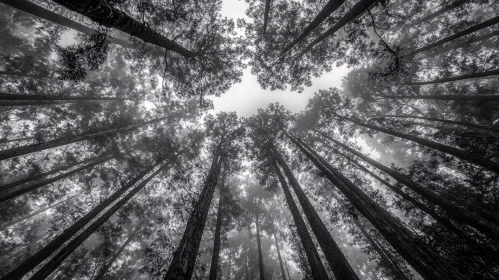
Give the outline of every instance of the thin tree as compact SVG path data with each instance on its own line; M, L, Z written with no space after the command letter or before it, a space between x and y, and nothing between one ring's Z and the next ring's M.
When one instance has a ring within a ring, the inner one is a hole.
M223 174L219 186L219 202L217 211L216 228L214 236L214 241L213 250L210 269L209 280L217 280L218 267L218 263L221 246L221 230L223 210L223 190L225 183L227 172L226 166L224 166Z
M481 36L475 36L459 43L440 48L437 50L429 53L425 53L424 56L425 58L429 58L452 50L461 48L471 44L489 39L499 35L499 30L497 30L485 34Z
M456 0L454 1L453 1L449 4L444 6L440 9L436 11L418 19L408 24L412 27L413 26L414 26L424 23L433 19L441 15L461 6L469 2L468 0Z
M464 80L471 79L481 79L499 75L499 69L495 69L493 70L487 71L461 75L445 78L428 81L424 81L414 82L416 81L402 83L404 84L402 85L410 86L414 86L434 84L444 83ZM493 100L497 101L497 96L490 96L487 98L494 98ZM480 97L476 98L480 100ZM484 97L485 99L488 97Z
M263 257L262 249L261 244L261 239L259 221L259 210L257 206L256 208L255 219L257 246L258 250L259 266L259 271L260 277L259 275L260 280L265 280L265 273ZM258 201L255 197L256 203L254 204L258 205Z
M404 119L408 118L420 120L427 120L429 121L445 123L458 125L466 127L473 128L490 131L495 132L499 132L499 129L489 126L472 123L463 121L450 120L437 118L420 116L412 115L381 115L375 118L393 118Z
M425 279L440 279L444 280L459 279L466 279L459 272L446 261L429 249L427 245L422 242L417 237L386 210L381 207L359 188L349 180L340 172L328 163L307 145L284 130L284 133L314 164L348 200L385 238L410 265Z
M272 0L265 0L264 16L263 29L263 36L265 37L267 29L267 27L269 20L270 9Z
M283 261L281 255L279 246L279 242L277 238L277 234L274 234L274 238L276 246L276 251L277 249L279 263L281 271L282 279L285 280L286 280L286 276L284 268ZM274 230L275 231L276 231L275 227Z
M404 95L395 95L379 96L378 99L388 99L399 100L403 99L424 100L437 100L460 101L479 101L483 102L488 101L499 101L499 95L489 94L474 94L472 95L412 95L408 96Z
M37 95L17 94L12 94L0 92L0 100L5 101L15 100L22 101L32 101L36 100L47 101L53 100L62 101L72 101L70 100L77 101L119 101L132 100L129 98L116 97L96 96L67 96L45 95L35 94Z

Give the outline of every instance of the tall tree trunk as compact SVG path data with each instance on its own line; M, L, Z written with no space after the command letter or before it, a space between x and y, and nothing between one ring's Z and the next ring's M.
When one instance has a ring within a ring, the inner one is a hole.
M155 168L159 164L155 164L148 168L148 169L141 173L120 189L110 196L68 228L46 245L40 250L18 266L12 271L0 279L3 280L17 280L22 278L26 274L37 266L50 256L61 247L88 223L121 196ZM153 177L148 178L143 181L146 182ZM141 184L138 186L142 186L146 184Z
M441 100L464 101L499 101L499 95L489 94L480 94L478 95L410 95L408 96L404 95L384 96L380 96L379 99L392 99L396 100L409 99L421 100L419 99Z
M341 250L332 237L329 231L322 221L300 185L298 181L278 150L274 147L271 148L275 159L282 168L299 201L305 215L317 239L328 262L330 267L334 274L336 279L341 280L350 280L359 279L345 257Z
M403 85L409 86L414 85L425 85L443 83L458 81L469 79L487 78L487 77L499 75L499 69L494 69L496 70L493 70L482 72L467 74L456 76L445 78L430 81L410 82L403 83ZM491 97L489 96L488 98L496 98L492 100L497 100L497 98L493 96ZM488 97L484 97L482 98L486 98Z
M178 280L182 279L189 280L191 279L202 236L206 222L210 205L217 183L222 163L225 159L221 154L221 150L219 146L214 154L208 176L198 200L191 213L181 240L175 252L167 273L164 278L166 280Z
M284 262L285 264L288 277L289 280L292 280L291 277L289 269L289 267L286 260L284 260Z
M162 164L159 168L133 188L125 195L120 199L104 213L93 222L65 246L39 270L32 276L32 280L44 279L52 273L69 255L91 235L103 224L117 211L133 197L137 193L144 188L144 186L160 172L165 169L169 165L171 161L167 161L166 163Z
M249 263L247 252L246 254L246 260L245 267L246 271L245 272L245 276L246 280L249 280L249 270L248 265L249 267L248 261Z
M267 29L269 18L271 2L273 0L265 0L264 20L263 25L263 36L265 37Z
M165 49L179 54L187 58L198 56L199 54L185 48L172 40L169 39L149 27L149 26L134 19L119 9L115 8L111 4L104 0L87 0L83 1L65 0L51 0L100 24L110 28L115 28L130 35Z
M457 0L455 1L454 1L450 4L445 6L438 10L423 17L418 19L411 23L410 24L411 26L415 26L431 20L439 16L463 5L464 4L470 2L467 0Z
M0 2L10 6L14 8L25 12L35 16L52 22L75 30L86 34L91 35L96 33L96 31L81 24L65 17L50 11L44 8L34 4L29 1L25 0L0 0ZM108 36L108 41L112 43L120 45L126 48L133 48L132 44L123 40Z
M35 138L31 137L22 137L24 138L7 139L5 138L0 140L0 144L5 144L14 142L25 141L32 140Z
M230 245L229 248L229 261L228 265L227 280L230 280L231 275L232 261L232 251Z
M209 280L217 280L218 264L219 257L221 245L221 229L222 219L223 199L223 195L222 190L224 187L221 182L219 186L219 202L217 212L216 228L214 236L214 241L213 250L210 269ZM226 171L224 167L224 173L222 178L226 177ZM224 181L226 180L221 180Z
M53 169L47 172L42 173L31 176L9 183L2 185L0 185L0 191L4 191L11 188L18 186L22 184L42 178L56 173L62 171L72 168L79 165L85 164L89 162L97 160L100 158L105 158L106 154L91 158L78 162L77 162L67 165Z
M413 56L424 51L431 49L449 42L462 37L473 33L494 25L499 23L499 16L490 19L486 21L461 31L430 44L412 51L408 53L403 55L404 58L408 58Z
M61 101L65 100L84 101L117 101L132 100L129 98L116 97L96 96L67 96L45 95L41 95L15 94L11 94L0 92L0 100L10 100L15 101L13 100L26 101L39 100L46 101L55 100Z
M0 71L0 75L12 76L19 77L34 78L39 79L43 79L48 77L46 75L34 74L30 74L19 72L12 71L8 71L2 70L4 71ZM0 4L1 3L6 0L0 0ZM11 1L16 1L14 0L8 0Z
M265 274L262 250L261 245L261 239L259 225L259 218L258 209L255 217L256 231L257 242L258 250L259 264L260 280L265 280Z
M449 120L436 118L426 117L411 115L382 115L378 117L375 118L409 118L421 120L426 120L445 123L458 125L468 127L481 129L495 132L499 132L498 128L491 127L489 126L472 123L463 121ZM498 101L499 99L499 94L498 96Z
M299 236L306 254L311 270L314 280L323 279L329 279L329 278L323 265L320 258L314 243L309 233L305 223L294 200L290 191L287 183L276 161L274 161L274 168L279 180L281 185L290 211L293 217L293 219L297 228L297 232ZM308 211L304 209L305 214Z
M434 191L431 190L420 185L404 175L393 170L368 157L344 144L324 134L321 134L325 137L365 161L386 173L424 198L438 206L456 220L469 225L475 228L492 239L499 241L499 228L495 225L499 224L497 215L456 197L448 195L443 196Z
M102 279L107 272L123 251L128 245L136 235L143 223L144 222L140 222L130 234L123 244L121 245L119 249L113 256L100 270L98 274L94 279L94 280L98 280Z
M454 225L449 219L438 214L433 210L401 190L401 188L396 187L391 184L387 181L383 179L353 159L346 155L333 148L328 145L328 147L332 148L335 152L348 160L353 163L365 172L386 186L404 199L408 201L418 208L421 211L425 213L447 228L451 232L473 244L475 243L468 235Z
M393 258L388 251L383 248L380 244L376 242L372 236L371 237L362 224L358 221L357 217L353 217L352 219L355 224L359 229L364 236L368 241L371 246L378 254L396 278L402 280L409 280L408 276L407 276L399 266L397 262Z
M301 56L311 50L314 46L333 34L348 23L361 15L380 0L360 0L334 25L305 47L298 56Z
M446 280L465 279L460 273L445 260L430 250L427 245L421 242L418 238L387 211L381 207L360 189L349 180L304 143L288 133L284 131L286 135L314 164L347 198L352 204L383 236L412 267L425 279L431 280L436 279Z
M292 48L306 37L311 32L330 16L334 12L346 1L344 0L329 0L326 4L316 16L292 42L285 46L281 52L280 56L282 56L286 53Z
M167 119L167 116L162 118L158 118L145 122L138 124L130 125L125 127L117 128L110 129L93 133L84 134L75 136L70 138L65 137L41 143L24 146L19 147L6 150L0 151L0 161L14 157L25 155L30 153L37 152L52 148L92 139L98 137L107 137L119 133L131 131L139 127L158 122Z
M459 43L445 47L439 49L430 53L423 54L425 58L429 58L439 54L445 53L452 50L461 48L463 47L471 44L489 39L499 35L499 30L496 30L483 35L471 38Z
M277 234L274 234L274 238L275 240L276 246L278 257L280 267L281 271L282 279L285 280L286 280L286 276L285 272L282 258L280 253L279 242L277 238Z
M483 167L489 170L499 174L499 163L493 161L475 154L473 154L464 150L446 145L422 138L389 129L366 123L362 121L353 118L338 116L340 118L351 122L364 127L388 134L393 136L412 141L435 150L454 156L460 159Z
M13 189L2 190L0 193L0 202L2 202L14 198L18 196L34 190L52 183L65 178L68 178L77 173L83 170L90 168L94 166L108 161L115 158L118 155L111 155L107 154L102 156L98 159L90 163L74 169L70 171L50 178L45 180L28 185L23 186Z
M0 107L9 107L32 106L52 106L56 105L75 104L96 104L96 102L101 102L97 100L0 100ZM104 101L108 101L110 100L106 100Z

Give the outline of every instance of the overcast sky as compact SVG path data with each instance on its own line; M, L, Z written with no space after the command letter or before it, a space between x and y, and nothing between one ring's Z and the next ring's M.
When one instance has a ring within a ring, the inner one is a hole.
M330 87L341 87L342 78L348 73L347 67L341 67L333 70L332 72L325 74L319 78L312 79L313 85L300 94L296 92L286 91L277 91L263 90L258 83L256 77L251 74L249 68L244 71L241 83L233 85L228 92L219 97L210 98L214 101L215 112L226 111L235 111L240 116L249 116L256 113L258 108L266 108L269 103L278 102L292 112L298 112L305 108L308 101L318 89L326 89ZM226 16L234 19L241 18L246 18L245 11L249 5L246 2L238 0L223 0L222 13Z

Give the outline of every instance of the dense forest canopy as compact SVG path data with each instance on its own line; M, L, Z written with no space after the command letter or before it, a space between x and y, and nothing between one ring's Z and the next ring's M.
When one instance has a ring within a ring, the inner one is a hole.
M241 3L234 0L0 0L0 280L37 279L169 279L239 279L434 280L499 280L499 0L247 0ZM277 102L265 105L248 117L214 108L213 97L222 97L234 85L244 80L245 68L255 76L262 90L301 92L312 85L313 80L342 67L349 67L341 86L320 88L297 113ZM227 4L246 6L246 17L233 19L222 12Z

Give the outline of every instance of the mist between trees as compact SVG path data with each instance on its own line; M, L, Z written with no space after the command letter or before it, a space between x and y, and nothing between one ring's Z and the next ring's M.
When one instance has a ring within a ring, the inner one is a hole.
M0 276L0 280L37 279L168 279L259 279L414 280L499 279L499 55L499 0L406 1L348 0L295 1L287 0L246 0L247 18L235 20L222 15L222 1L30 0L0 0ZM243 69L250 67L262 89L302 92L316 78L342 65L350 69L340 88L319 89L301 112L293 113L276 102L243 119L234 112L209 113L213 106L210 96L221 96L242 78ZM76 34L75 43L62 46L61 37L67 30Z

